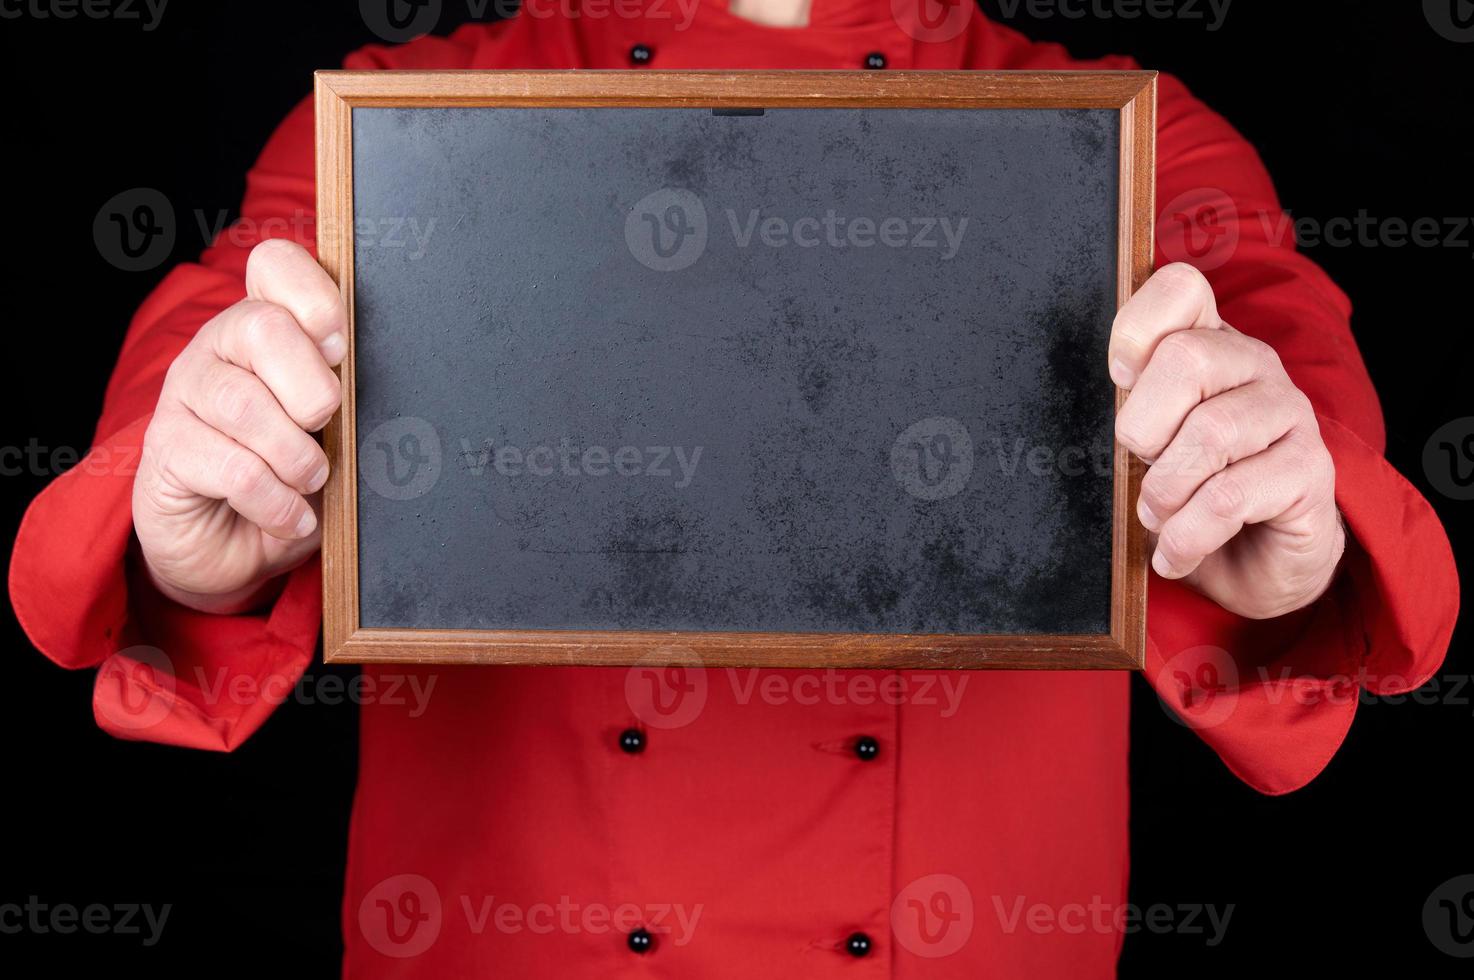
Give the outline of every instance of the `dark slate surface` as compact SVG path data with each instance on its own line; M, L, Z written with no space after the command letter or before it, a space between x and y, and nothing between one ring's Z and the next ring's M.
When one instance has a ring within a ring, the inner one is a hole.
M776 110L755 116L718 116L706 110L357 109L354 113L361 616L366 627L654 629L1088 634L1108 632L1113 391L1104 368L1115 286L1117 115L1108 111Z

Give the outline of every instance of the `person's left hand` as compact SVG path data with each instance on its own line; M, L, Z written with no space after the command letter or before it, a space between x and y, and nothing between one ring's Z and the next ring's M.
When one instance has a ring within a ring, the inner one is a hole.
M1307 606L1326 592L1345 548L1345 532L1335 502L1335 469L1308 398L1294 385L1271 346L1239 332L1220 319L1213 290L1202 273L1187 264L1162 267L1117 313L1108 350L1111 379L1130 393L1115 422L1118 441L1149 464L1138 501L1137 514L1156 542L1151 565L1164 578L1182 580L1233 613L1258 620L1279 616Z

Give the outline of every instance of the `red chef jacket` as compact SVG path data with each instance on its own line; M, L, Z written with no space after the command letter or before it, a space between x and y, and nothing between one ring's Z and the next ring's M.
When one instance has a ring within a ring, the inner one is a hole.
M369 667L343 915L347 976L786 977L1095 977L1112 975L1126 918L1128 680L1126 673L976 673ZM1344 739L1361 689L1394 694L1418 687L1439 667L1457 612L1457 579L1447 540L1429 504L1384 461L1380 407L1350 332L1347 297L1283 235L1275 192L1252 147L1173 78L1162 78L1159 120L1159 260L1193 260L1210 275L1226 320L1273 345L1314 406L1337 469L1337 498L1353 540L1333 590L1308 609L1272 622L1246 622L1175 582L1150 580L1147 679L1240 778L1264 793L1287 793L1316 776ZM226 618L193 612L162 599L135 570L130 522L132 468L167 366L206 319L241 298L248 247L263 236L310 237L314 203L312 106L305 101L281 125L250 174L240 224L165 278L134 317L108 390L93 452L36 498L20 529L9 580L15 611L37 648L66 668L99 667L93 700L99 724L121 737L230 751L261 725L312 660L320 631L320 572L316 560L290 574L270 609ZM514 19L352 54L349 68L761 68L1040 69L1136 67L1124 57L1085 63L982 18L966 0L916 9L912 0L815 0L808 29L773 29L737 19L717 0L530 0ZM655 942L638 954L627 937L643 928ZM853 956L847 938L866 935L869 954Z

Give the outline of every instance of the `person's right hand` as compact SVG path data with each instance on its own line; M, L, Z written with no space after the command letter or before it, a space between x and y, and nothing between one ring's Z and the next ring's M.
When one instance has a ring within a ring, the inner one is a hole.
M155 585L171 599L201 611L228 613L249 607L270 581L305 561L320 545L315 495L328 478L328 458L310 433L322 428L338 408L342 393L332 368L346 356L347 314L336 285L304 248L280 238L258 244L249 257L246 276L247 298L208 321L170 366L147 433L132 496L133 522L147 569Z

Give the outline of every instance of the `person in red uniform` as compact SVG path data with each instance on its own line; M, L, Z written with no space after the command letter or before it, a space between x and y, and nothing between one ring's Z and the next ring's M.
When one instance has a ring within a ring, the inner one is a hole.
M346 976L467 976L1095 977L1112 975L1127 915L1127 675L1122 673L985 673L366 667L363 679L383 694L361 707L361 761L343 909ZM1246 784L1271 795L1300 788L1327 764L1350 725L1361 687L1383 694L1414 690L1439 668L1457 612L1457 581L1447 540L1430 507L1384 460L1380 407L1349 330L1349 301L1290 241L1275 238L1276 194L1252 147L1173 78L1160 79L1158 273L1119 314L1104 371L1131 393L1117 423L1120 440L1150 463L1138 515L1154 535L1146 678ZM346 313L304 241L285 240L314 206L312 104L304 101L281 125L250 174L240 224L163 280L134 317L109 387L92 454L35 499L20 528L9 579L15 611L37 648L66 668L96 668L95 718L116 736L229 752L261 726L313 659L320 623L319 533L311 500L326 478L326 459L310 437L336 409ZM352 54L352 69L662 68L991 69L1132 68L1125 57L1083 62L987 20L967 3L903 0L528 1L513 19Z

